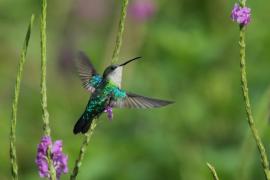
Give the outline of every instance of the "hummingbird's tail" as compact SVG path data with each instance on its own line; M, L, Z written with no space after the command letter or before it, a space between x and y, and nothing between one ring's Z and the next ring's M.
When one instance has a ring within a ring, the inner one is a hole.
M87 111L85 111L76 123L74 127L73 132L75 134L80 133L80 132L84 134L85 133L89 130L91 124L94 117L93 117L91 112Z

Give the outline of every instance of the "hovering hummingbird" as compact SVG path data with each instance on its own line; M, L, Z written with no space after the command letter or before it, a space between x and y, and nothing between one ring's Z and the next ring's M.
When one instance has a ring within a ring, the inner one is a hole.
M89 129L92 122L94 118L98 118L103 112L107 112L110 119L112 118L112 108L155 108L168 105L174 102L164 100L160 100L142 96L132 93L127 92L121 88L122 74L123 67L129 63L142 57L137 57L129 60L119 65L113 64L107 67L104 71L102 76L97 73L94 67L89 59L83 52L79 52L78 57L78 61L76 61L78 73L82 81L83 87L92 93L84 112L76 123L73 130L73 134L81 133L86 133Z

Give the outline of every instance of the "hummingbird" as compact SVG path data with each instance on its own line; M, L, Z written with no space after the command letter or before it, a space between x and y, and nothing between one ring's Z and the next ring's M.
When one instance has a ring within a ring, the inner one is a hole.
M75 62L79 76L82 82L83 87L91 93L91 95L85 110L74 126L73 133L75 134L82 133L86 133L89 129L93 120L94 119L99 117L102 113L107 112L110 120L112 117L112 108L155 108L165 106L174 102L171 101L161 100L147 97L128 92L127 92L121 88L122 76L123 67L133 61L140 59L142 57L137 57L129 60L121 64L112 64L107 67L104 71L102 75L98 74L96 70L90 60L83 52L79 52L78 55L77 61Z

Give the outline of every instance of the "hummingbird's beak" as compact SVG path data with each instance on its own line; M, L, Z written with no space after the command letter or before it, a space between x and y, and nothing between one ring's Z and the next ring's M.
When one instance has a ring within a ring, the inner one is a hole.
M119 65L119 66L123 66L133 61L141 58L142 57L138 57L131 59Z

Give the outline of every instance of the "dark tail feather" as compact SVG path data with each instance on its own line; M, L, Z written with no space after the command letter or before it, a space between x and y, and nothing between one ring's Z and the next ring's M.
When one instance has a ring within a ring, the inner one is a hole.
M91 123L93 119L93 117L92 117L90 112L85 111L76 123L73 130L73 133L76 134L80 133L80 132L84 134L85 133L89 130Z

